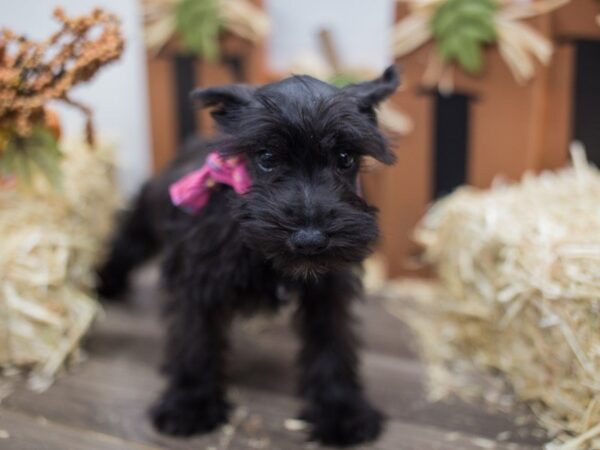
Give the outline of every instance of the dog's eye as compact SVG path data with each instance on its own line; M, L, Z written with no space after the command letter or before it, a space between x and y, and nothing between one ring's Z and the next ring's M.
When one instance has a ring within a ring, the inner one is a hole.
M337 156L337 163L339 168L343 170L347 170L353 168L355 163L355 160L353 156L345 152L340 152Z
M275 165L275 159L273 153L269 151L263 151L257 154L257 163L261 170L266 172L270 172L274 169Z

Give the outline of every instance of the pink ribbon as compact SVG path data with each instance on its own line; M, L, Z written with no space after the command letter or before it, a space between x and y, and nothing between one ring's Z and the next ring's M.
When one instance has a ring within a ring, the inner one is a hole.
M244 161L241 157L222 158L217 151L213 151L207 157L205 164L199 169L194 171L170 185L169 191L172 203L191 213L196 213L208 203L213 188L218 184L223 184L231 186L237 194L245 194L250 188L252 183Z

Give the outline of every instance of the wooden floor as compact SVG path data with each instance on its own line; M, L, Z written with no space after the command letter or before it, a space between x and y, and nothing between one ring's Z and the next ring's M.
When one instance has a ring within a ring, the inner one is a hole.
M146 410L161 388L163 381L157 373L161 355L162 331L155 305L159 302L152 275L145 274L138 282L127 305L106 307L106 317L97 324L85 344L88 359L65 374L45 393L37 394L20 387L3 402L0 408L0 449L55 450L158 449L271 449L278 450L319 448L315 443L307 443L304 432L297 429L293 419L300 405L294 394L294 354L297 343L283 320L277 319L270 326L260 322L238 325L234 334L233 354L230 362L232 382L231 396L237 407L231 423L210 435L189 439L173 439L154 433L147 419ZM362 331L366 341L363 357L363 371L371 398L384 409L389 418L385 433L378 442L364 448L385 450L472 449L505 449L520 450L541 448L539 431L530 423L515 424L513 418L494 413L482 405L427 402L424 390L424 370L411 347L409 332L398 320L388 314L375 298L357 309L363 320Z

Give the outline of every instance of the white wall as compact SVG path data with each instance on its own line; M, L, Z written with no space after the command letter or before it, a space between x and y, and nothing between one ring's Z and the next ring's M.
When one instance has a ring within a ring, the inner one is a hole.
M138 2L133 0L0 0L0 27L6 26L32 38L41 39L58 29L57 23L51 18L53 9L58 5L62 6L69 15L85 14L98 5L116 14L121 18L126 42L126 47L122 59L101 69L91 81L74 89L72 93L72 97L85 103L93 108L97 134L108 137L116 142L117 161L119 166L119 182L125 194L132 194L149 173L150 161L145 63L140 23L141 16ZM84 124L82 115L77 111L69 107L60 107L59 110L63 125L63 131L66 137L81 133Z
M332 31L334 43L344 65L382 69L391 62L391 52L389 36L394 16L395 0L266 0L267 9L274 22L272 39L269 44L270 63L274 69L286 71L298 56L308 53L320 55L318 32L320 28L325 27Z

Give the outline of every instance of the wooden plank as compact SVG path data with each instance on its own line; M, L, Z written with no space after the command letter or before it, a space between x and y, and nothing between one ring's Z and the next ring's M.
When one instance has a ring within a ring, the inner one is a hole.
M549 69L543 133L543 148L542 157L539 163L539 169L556 169L564 166L568 161L569 146L573 136L573 123L575 64L575 49L573 43L557 43L553 57L552 63Z
M298 343L289 329L287 315L268 326L238 325L234 334L234 343L230 359L231 397L248 416L237 424L234 416L235 435L227 438L225 430L188 440L173 439L154 433L145 412L164 384L157 370L161 357L162 327L156 320L161 298L154 286L155 271L144 271L137 280L132 303L127 306L108 306L106 319L98 324L87 343L89 360L60 378L49 391L41 395L20 388L2 404L8 411L44 417L63 426L116 436L129 442L179 450L220 445L223 439L229 439L229 449L246 449L265 438L274 449L302 448L305 436L285 429L285 419L294 417L300 407L300 401L294 397L296 389L294 363ZM388 431L377 448L385 449L424 448L470 448L456 432L464 434L467 441L479 438L494 439L499 432L512 431L511 443L531 444L539 442L524 430L516 427L509 416L489 411L482 405L466 405L462 403L431 403L427 401L423 385L425 377L423 369L406 343L410 336L399 322L389 316L378 302L369 302L358 308L366 320L365 325L367 346L363 361L363 369L369 394L390 418Z
M600 5L597 0L571 0L569 3L552 13L553 25L553 32L558 39L600 39L600 25L597 20L600 15Z
M382 407L390 418L397 421L431 426L448 431L460 431L493 439L497 434L508 430L514 433L517 442L531 442L533 438L524 430L518 430L511 416L500 414L482 404L466 404L459 401L449 402L430 402L427 398L424 385L426 375L421 365L417 361L366 352L363 356L362 370L367 388L374 402ZM295 375L288 369L294 362L295 347L281 338L271 340L267 333L263 333L259 338L252 337L252 351L239 349L235 353L230 370L232 382L237 386L288 395L293 395L295 388ZM249 342L251 338L247 336L242 342Z
M371 175L377 178L377 192L373 193L367 192L367 196L380 210L381 242L378 249L387 257L390 278L412 272L406 260L417 251L417 247L410 237L415 226L422 216L431 200L432 150L432 124L433 96L420 94L419 82L425 63L420 52L403 60L404 85L390 100L413 120L414 128L410 134L399 139L394 147L397 158L396 165L377 170Z
M417 424L404 422L392 419L386 422L384 432L379 440L362 448L381 450L420 450L429 449L452 450L481 450L486 445L494 444L494 449L501 450L526 450L538 447L522 444L496 442L466 433L455 432ZM238 400L250 405L252 409L258 412L268 425L270 436L280 436L278 443L292 440L298 444L304 443L304 433L285 430L285 420L291 417L284 412L296 410L299 406L299 402L290 398L256 390L243 390L239 395Z
M99 433L117 436L127 441L175 450L185 450L194 445L199 448L212 442L210 438L205 436L186 441L175 439L160 435L153 430L147 416L148 408L161 388L161 382L155 369L149 371L135 361L105 361L101 363L96 360L88 362L76 372L66 375L44 394L38 394L25 389L18 390L6 400L3 406L7 410L39 416L72 428L87 429ZM138 367L148 373L143 375L139 370L130 370L131 366Z
M10 411L37 408L39 414L50 418L54 421L117 436L143 444L157 445L163 448L181 450L219 445L226 434L224 429L206 436L183 440L169 438L155 434L144 421L143 406L150 402L158 387L157 378L142 367L124 362L93 361L88 364L94 369L72 379L67 387L61 382L42 397L32 392L19 393L19 402L11 401L7 405ZM285 419L293 418L300 405L299 401L271 390L267 391L236 386L231 395L245 413L243 421L233 418L236 430L232 439L241 446L232 448L250 448L242 445L250 439L265 438L278 450L303 448L305 434L286 430ZM459 432L427 425L400 421L391 416L382 439L373 448L384 450L436 448L447 449L482 449L480 443L490 441L466 432ZM497 444L496 449L520 449L533 448L527 445L506 444ZM115 416L113 421L103 421L102 411ZM120 366L119 383L114 383L115 366ZM54 402L63 401L59 412ZM78 403L89 407L79 409L75 407Z
M46 415L54 420L64 420L66 424L81 427L88 426L102 432L114 434L127 439L159 445L175 445L152 431L145 416L146 409L161 389L162 382L156 370L161 356L154 350L161 345L157 335L158 326L130 327L111 340L100 334L99 339L105 342L101 352L92 339L89 351L91 359L73 373L61 378L52 389L41 397L31 392L19 391L5 402L8 407L21 411ZM423 384L425 378L422 366L413 360L370 353L364 355L363 371L366 377L366 383L375 402L381 405L392 420L436 427L446 432L457 431L492 438L502 431L517 430L510 417L487 411L479 405L432 403L426 400ZM280 330L267 330L260 333L240 331L235 342L230 366L230 375L234 389L239 392L256 391L287 397L293 396L295 392L294 356L297 344ZM281 412L288 417L294 417L295 409ZM530 438L525 436L521 442L529 442ZM122 338L129 333L137 337Z
M382 310L382 305L374 300L358 308L363 315L364 323L361 327L367 346L363 355L363 366L367 387L371 390L374 400L385 407L388 414L395 419L433 425L446 430L461 430L491 438L500 432L508 430L517 431L512 418L506 415L501 415L482 405L474 405L459 403L432 403L427 400L424 384L426 378L424 370L407 342L412 337L405 326ZM296 374L293 370L298 344L288 325L288 319L277 319L274 325L261 325L258 333L256 325L249 328L238 327L234 336L232 354L230 361L230 376L234 385L245 388L276 392L282 395L293 396L296 390ZM114 308L109 311L108 319L101 329L108 327L106 335L114 335L117 330L124 329L138 337L126 339L109 339L98 330L90 342L90 352L98 357L115 359L120 362L130 360L147 367L147 371L156 371L161 356L154 352L144 351L144 346L155 349L160 347L159 328L151 317L144 320L145 324L131 325L130 315L140 316L136 311L128 313Z
M456 70L455 82L457 91L473 95L470 129L468 183L483 188L489 187L493 179L498 176L512 180L519 179L525 171L539 169L543 154L546 108L551 107L548 103L548 68L536 63L535 77L524 85L519 85L497 49L494 47L487 50L485 56L485 69L481 76L473 77L460 70ZM528 22L544 36L550 36L550 16L541 16Z
M72 428L43 418L30 416L16 412L0 409L0 427L3 431L3 436L0 440L0 448L7 450L78 450L82 449L89 450L159 450L159 447L126 441L118 437L83 429Z
M431 427L395 421L390 421L387 426L386 431L380 440L376 442L372 448L378 450L423 450L427 449L446 450L481 450L486 449L501 450L527 450L540 449L538 445L517 444L509 442L499 442L495 440L483 438L465 433L446 431Z
M244 82L252 84L262 84L270 82L270 76L267 69L267 46L266 41L252 46L251 50L248 53L245 62L246 79Z
M203 88L228 84L233 83L233 77L228 67L224 64L220 62L214 62L198 61L196 69L197 80L196 81L197 86ZM212 117L207 109L203 109L197 113L198 121L198 129L201 135L207 137L214 136L216 131Z
M173 61L167 58L155 58L148 55L147 60L148 87L152 150L153 166L155 173L165 166L171 159L179 145L177 135L177 111L175 101L175 85Z

